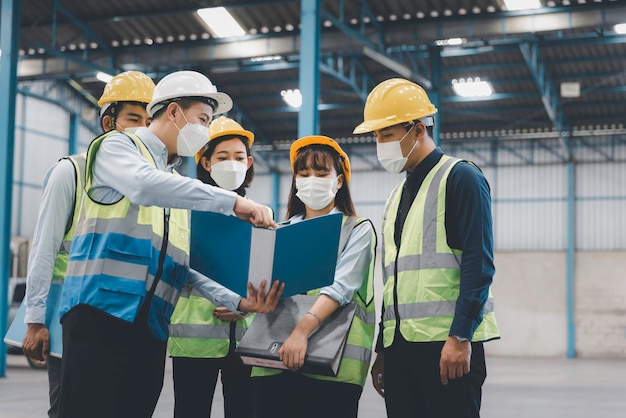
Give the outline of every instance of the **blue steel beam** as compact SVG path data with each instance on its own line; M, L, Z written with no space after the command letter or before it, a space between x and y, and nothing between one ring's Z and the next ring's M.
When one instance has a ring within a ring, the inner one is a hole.
M319 71L320 31L321 33L320 14L321 0L301 0L301 41L299 79L299 88L302 95L302 105L298 114L298 137L301 137L318 133L319 127L319 113L317 104L319 100L319 86L320 82Z
M12 216L12 199L15 117L15 111L17 88L17 77L18 45L20 18L20 0L2 0L1 4L0 25L0 49L2 53L0 57L0 102L0 166L2 170L0 174L0 198L3 202L0 217L0 332L3 336L7 328L8 300L8 286L10 274L10 248ZM7 350L2 338L0 342L0 377L4 377L6 373L6 356Z
M568 156L571 151L567 146L567 139L570 135L570 126L562 110L559 91L552 80L540 49L538 43L521 43L520 48L521 52L533 77L541 95L544 107L550 119L553 123L555 127L561 134Z
M558 131L567 156L567 177L568 181L567 196L567 233L566 266L567 332L567 352L568 358L576 357L575 342L574 303L575 239L576 215L576 170L571 147L568 140L571 134L569 125L561 108L559 93L551 79L542 56L541 51L537 43L525 43L520 45L520 49L535 79L537 85L541 93L544 106L550 118Z

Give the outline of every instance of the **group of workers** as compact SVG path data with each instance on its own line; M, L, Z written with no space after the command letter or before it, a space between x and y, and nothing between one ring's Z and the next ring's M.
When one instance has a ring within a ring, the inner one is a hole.
M106 86L98 103L103 134L93 140L86 153L61 158L45 175L40 212L34 234L27 278L25 355L48 362L50 418L151 418L161 393L167 353L173 358L174 418L210 417L217 379L221 373L225 418L358 417L359 400L369 371L376 391L384 398L388 417L478 417L486 372L483 342L499 338L490 287L494 273L490 187L477 165L444 154L432 139L436 109L421 86L402 78L384 80L371 91L364 107L364 121L353 130L355 134L374 133L380 164L391 173L406 172L406 177L389 195L383 211L382 237L383 306L375 345L374 265L378 240L371 221L358 216L350 193L351 171L349 156L334 139L316 134L294 140L290 150L292 183L287 204L287 220L292 223L333 213L343 213L340 247L333 284L306 292L317 300L299 321L278 352L286 370L244 366L234 350L256 314L274 311L285 285L269 277L256 288L249 284L247 295L239 295L189 267L189 210L216 212L236 216L258 227L278 227L271 209L245 198L254 176L253 146L254 134L224 115L232 108L232 100L199 71L178 71L165 76L156 84L142 72L128 71L115 76ZM337 377L301 373L309 337L335 311L353 300L358 306L350 327ZM62 282L61 311L63 359L49 356L49 333L44 322L49 289L53 281ZM197 179L176 174L183 157L196 157ZM372 348L378 353L370 368Z

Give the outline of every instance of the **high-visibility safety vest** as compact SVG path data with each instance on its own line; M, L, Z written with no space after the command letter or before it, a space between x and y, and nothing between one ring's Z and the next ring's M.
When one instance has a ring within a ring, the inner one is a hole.
M168 352L173 357L202 358L222 358L227 356L229 352L237 346L254 318L254 314L250 314L240 320L231 322L221 321L213 315L216 306L200 294L196 290L185 287L182 292L171 318L169 327ZM273 218L273 209L266 207L271 217Z
M357 308L349 330L346 343L340 363L337 376L324 376L307 373L303 374L314 379L342 382L363 386L367 378L371 357L371 352L374 336L376 319L374 297L374 286L373 282L376 246L375 234L371 247L371 261L367 272L359 289L353 296L352 300L357 301ZM341 232L339 248L343 251L353 229L363 222L370 222L368 219L344 216ZM281 373L281 370L258 367L253 367L252 377L265 376ZM320 289L315 289L306 293L312 296L320 295Z
M170 321L170 337L168 341L168 351L172 357L205 358L222 358L228 355L231 349L237 346L254 318L254 313L240 320L232 322L221 321L213 315L216 306L193 289L184 288Z
M74 168L75 186L75 192L74 203L71 215L66 226L65 234L56 257L54 266L52 282L62 283L65 278L69 257L70 250L75 229L78 220L84 187L86 157L86 153L82 153L62 158L71 162Z
M69 262L61 299L61 316L78 304L87 304L120 319L130 322L134 321L145 299L151 294L147 318L149 330L158 338L164 341L168 336L168 324L175 305L189 274L189 219L188 210L140 206L123 197L113 204L102 204L95 202L85 193L70 253ZM86 190L90 191L93 166L101 143L111 132L94 139L87 152L86 173ZM142 155L153 167L157 165L145 145L137 135L125 133L134 143Z
M396 217L405 180L392 191L387 200L383 217L383 278L384 286L383 343L386 348L392 344L398 318L400 332L407 341L414 342L444 341L448 338L455 311L455 306L460 290L460 265L462 252L448 247L445 226L445 209L447 179L452 168L461 160L444 155L426 176L408 213L402 231L399 250L395 245L394 234ZM471 338L473 342L484 341L500 337L493 309L493 297L490 290L488 300L482 311L483 319Z

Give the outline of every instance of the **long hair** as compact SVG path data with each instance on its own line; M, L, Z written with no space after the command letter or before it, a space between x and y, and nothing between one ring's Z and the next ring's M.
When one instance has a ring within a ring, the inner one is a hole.
M296 195L297 191L296 186L296 177L298 172L305 169L318 170L330 170L334 168L337 175L344 174L343 186L339 189L335 197L335 207L345 215L350 216L355 216L356 212L354 207L349 188L341 162L339 154L330 146L322 144L312 144L300 149L294 162L292 182L287 209L287 220L296 214L305 213L305 205Z
M240 140L245 146L246 152L246 156L249 157L251 153L247 138L236 135L225 135L225 136L214 139L210 141L206 150L202 156L210 160L210 159L218 144L224 141L236 138ZM201 158L197 165L197 178L207 184L219 187L211 175L209 171L205 170L201 163ZM254 163L248 169L243 183L238 189L234 190L240 196L245 197L247 188L251 185L254 175Z

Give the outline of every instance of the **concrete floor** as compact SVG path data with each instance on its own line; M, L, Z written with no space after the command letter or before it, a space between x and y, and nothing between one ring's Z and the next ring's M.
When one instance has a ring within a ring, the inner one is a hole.
M614 418L626 415L626 361L619 360L502 358L498 357L488 357L488 377L484 388L482 418ZM24 418L45 417L47 408L47 379L45 371L31 370L22 356L8 355L7 360L7 376L0 379L0 418ZM385 418L384 402L367 382L360 406L360 418ZM154 418L171 418L173 405L171 377L171 364L169 360L163 391ZM216 394L212 418L222 417L222 399L220 394Z

